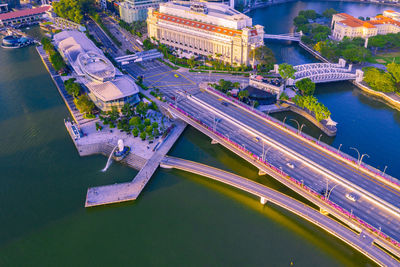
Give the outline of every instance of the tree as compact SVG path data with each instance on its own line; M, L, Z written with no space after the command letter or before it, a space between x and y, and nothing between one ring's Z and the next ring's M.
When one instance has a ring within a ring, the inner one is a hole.
M254 58L254 65L257 65L262 64L260 65L274 64L276 61L273 51L264 45L251 50L250 49L249 56L249 57L252 61Z
M141 123L141 124L138 125L138 128L140 132L144 132L143 131L145 127L145 125Z
M92 114L92 112L95 106L94 104L89 98L86 94L83 94L74 99L74 102L80 113L88 114Z
M53 66L56 71L58 71L65 68L66 66L66 65L63 59L60 54L56 51L55 52L54 50L50 52L50 57L49 59Z
M145 140L147 135L146 132L145 133L144 131L140 133L140 138L144 141Z
M43 49L47 52L49 53L50 51L55 50L53 44L52 44L50 39L46 37L43 37L41 40L42 46L43 44Z
M158 123L157 122L153 122L152 125L153 128L158 128Z
M133 117L129 120L129 124L135 127L137 127L141 122L140 118L136 116L134 117Z
M300 16L295 17L293 21L294 25L297 27L299 27L308 23L308 19L303 16L302 16L298 15Z
M359 16L358 19L364 21L365 19L363 16Z
M306 78L296 82L296 86L303 94L304 95L313 95L315 90L315 84L310 78Z
M146 126L145 130L148 135L151 135L152 131L153 133L153 128L150 124L149 126Z
M55 1L52 3L54 11L60 17L68 19L77 23L81 23L83 19L83 15L87 13L91 13L94 9L94 1L92 0L61 0L57 2Z
M384 92L392 92L396 91L395 80L391 74L390 73L386 73L376 68L365 68L364 71L364 81L373 89L377 91Z
M136 128L135 127L132 131L132 135L135 137L137 137L139 134L139 130Z
M336 11L336 10L332 8L329 8L327 9L321 14L325 17L330 19L330 17L331 19L333 15L338 13L338 11Z
M148 109L148 105L143 102L139 102L139 103L136 107L136 111L137 113L142 115L143 116L147 113Z
M148 118L147 117L144 121L144 125L147 126L149 126L151 123L150 119Z
M195 64L195 59L193 55L192 57L189 57L191 58L187 60L187 64L191 67L189 68L193 68Z
M393 77L396 83L400 84L400 64L397 64L393 62L387 65L387 69L388 73L390 73Z
M315 20L318 16L319 17L321 16L315 12L317 11L313 10L303 10L298 13L299 16L303 16L307 19Z
M375 47L375 55L378 49L378 48L382 48L386 45L388 41L386 37L383 35L375 35L377 36L370 37L369 40L368 44L373 47Z
M73 78L70 78L64 82L65 88L68 94L74 97L76 97L80 94L81 86L77 83L73 82L77 79Z
M285 81L285 87L286 85L286 80L290 78L293 79L296 77L294 75L296 71L293 67L293 66L286 63L283 63L279 65L279 69L278 70L280 75Z
M238 95L241 100L243 100L243 98L245 98L249 97L249 92L247 90L243 90L239 92Z

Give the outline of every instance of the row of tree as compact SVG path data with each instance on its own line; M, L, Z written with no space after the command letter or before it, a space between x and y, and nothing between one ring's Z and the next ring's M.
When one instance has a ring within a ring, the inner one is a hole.
M95 104L93 102L88 96L85 92L84 94L82 88L79 83L75 82L76 78L71 78L65 81L64 80L64 85L67 92L70 95L74 98L74 102L76 106L80 113L85 114L83 115L87 118L94 118L93 112L95 108Z
M130 133L135 137L139 136L143 140L147 139L152 140L156 137L160 135L160 131L158 122L150 120L152 119L147 116L149 108L155 109L153 106L143 102L139 102L139 104L135 106L129 104L125 104L121 110L120 114L115 106L111 108L113 109L107 112L102 112L99 117L104 125L109 125L111 129L117 127L117 129ZM164 127L162 119L162 127Z
M57 51L49 38L44 37L41 41L43 48L49 56L49 59L53 66L56 71L60 71L66 68L66 64L65 64L64 60L58 51Z
M126 30L139 37L142 37L147 31L147 25L146 21L135 21L131 23L128 23L122 20L120 20L119 23L120 26Z
M375 68L369 67L364 69L364 81L373 89L377 91L384 92L400 92L400 64L391 63L387 65L387 70L386 72L382 70Z
M301 96L300 95L296 95L293 99L294 103L301 108L305 108L313 113L315 118L319 121L326 119L330 117L331 113L326 106L319 102L317 98L311 95Z
M94 0L61 0L59 1L53 1L52 4L54 12L59 16L63 18L68 19L72 21L77 23L81 23L83 19L85 14L93 13L94 11Z

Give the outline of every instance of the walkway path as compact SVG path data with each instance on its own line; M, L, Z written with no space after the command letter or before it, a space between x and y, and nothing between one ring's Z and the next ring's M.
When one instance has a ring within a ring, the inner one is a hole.
M37 46L36 49L38 52L45 66L49 73L59 92L71 114L75 122L80 126L89 122L91 122L99 119L85 119L83 116L76 107L74 102L73 101L73 97L71 96L66 92L64 84L61 78L57 73L49 60L49 57L45 51L44 51L42 46Z
M322 214L316 210L298 201L270 188L240 176L212 167L198 163L182 159L171 157L165 157L160 166L166 168L174 168L190 172L210 178L240 189L257 196L261 198L262 205L269 201L279 206L292 212L306 220L316 225L340 239L344 242L356 249L380 265L389 266L398 266L399 262L394 259L373 244L375 237L369 233L363 232L359 235L337 222Z

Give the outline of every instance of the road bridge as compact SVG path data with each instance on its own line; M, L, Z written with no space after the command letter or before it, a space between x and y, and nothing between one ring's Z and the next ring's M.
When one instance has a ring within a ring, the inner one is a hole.
M297 215L332 234L354 248L380 265L389 266L394 266L400 263L373 244L375 244L376 236L364 232L360 233L356 233L341 224L322 214L316 210L300 202L299 201L251 180L245 178L219 169L195 162L168 156L162 160L160 166L164 168L173 168L189 172L203 176L220 182L242 190L258 197L263 205L270 202L283 208Z
M400 240L400 215L398 211L400 204L400 186L395 183L396 179L380 173L375 169L345 154L338 153L337 149L321 144L307 135L300 134L289 126L281 123L266 115L257 113L241 103L211 90L201 91L193 81L179 72L174 71L159 62L148 62L139 66L130 63L126 68L133 76L144 75L144 85L149 86L157 86L170 104L168 108L170 113L175 117L180 118L211 138L214 143L219 143L234 153L246 160L260 170L260 174L267 174L274 178L320 207L322 211L328 212L354 229L353 225L380 236L382 241L389 246L393 244L397 250L399 246L396 240ZM352 201L346 198L347 193L352 193L356 194L356 200ZM322 191L329 191L329 195Z

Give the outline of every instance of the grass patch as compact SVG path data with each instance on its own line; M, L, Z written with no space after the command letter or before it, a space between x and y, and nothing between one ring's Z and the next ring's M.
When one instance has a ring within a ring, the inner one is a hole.
M380 54L378 54L375 56L368 57L366 60L371 63L387 64L390 63L394 62L398 64L400 64L400 51L396 52L392 52Z

